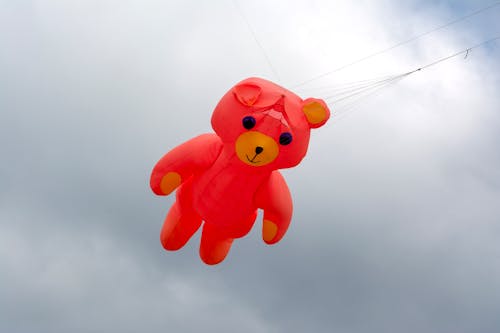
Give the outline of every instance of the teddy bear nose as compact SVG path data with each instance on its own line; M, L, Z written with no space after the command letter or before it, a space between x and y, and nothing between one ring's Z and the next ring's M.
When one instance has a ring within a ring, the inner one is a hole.
M255 149L256 154L258 154L263 153L261 152L265 149L261 148L263 147L257 146Z

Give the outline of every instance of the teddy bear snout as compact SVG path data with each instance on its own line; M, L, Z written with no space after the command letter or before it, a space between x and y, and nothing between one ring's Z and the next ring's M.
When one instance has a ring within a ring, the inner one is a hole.
M275 160L279 153L279 147L275 140L271 137L263 133L256 131L248 131L240 135L236 141L235 148L236 153L239 159L246 164L253 166L261 166L269 164Z

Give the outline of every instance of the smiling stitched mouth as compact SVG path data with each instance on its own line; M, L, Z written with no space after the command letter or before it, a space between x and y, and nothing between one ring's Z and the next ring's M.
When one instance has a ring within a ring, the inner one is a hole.
M247 159L250 163L255 164L259 163L261 161L254 161L254 160L257 156L259 154L257 154L251 159L249 159L248 155L245 155Z

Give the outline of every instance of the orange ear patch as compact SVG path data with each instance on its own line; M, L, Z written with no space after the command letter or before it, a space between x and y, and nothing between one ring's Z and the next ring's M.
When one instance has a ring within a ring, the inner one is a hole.
M261 94L262 89L259 86L251 84L245 83L247 84L241 84L234 87L234 93L237 99L243 104L248 106L252 106L257 100Z
M317 99L307 99L302 109L311 127L315 128L321 126L329 119L330 113L328 107L321 101Z

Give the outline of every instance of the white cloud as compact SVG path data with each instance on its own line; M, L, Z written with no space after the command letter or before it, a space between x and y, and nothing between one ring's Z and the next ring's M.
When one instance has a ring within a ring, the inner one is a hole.
M181 252L165 253L158 242L158 231L172 199L155 198L148 188L149 173L156 160L171 147L201 132L208 131L211 110L225 90L246 75L274 76L233 1L210 2L68 1L2 2L0 13L0 108L3 112L0 127L2 163L0 170L0 330L12 332L165 331L332 332L398 331L417 332L469 331L496 332L500 326L497 315L500 272L497 268L500 167L498 151L499 68L497 43L471 52L465 60L459 57L422 71L363 101L352 112L313 133L309 154L299 167L284 171L295 200L295 218L283 242L270 248L261 243L259 222L248 237L236 241L227 261L216 267L206 267L198 260L198 235ZM477 3L325 2L237 2L285 86L292 86L476 9ZM413 69L488 38L498 32L498 8L326 77L317 86L344 83ZM302 92L315 96L320 90L302 88Z

